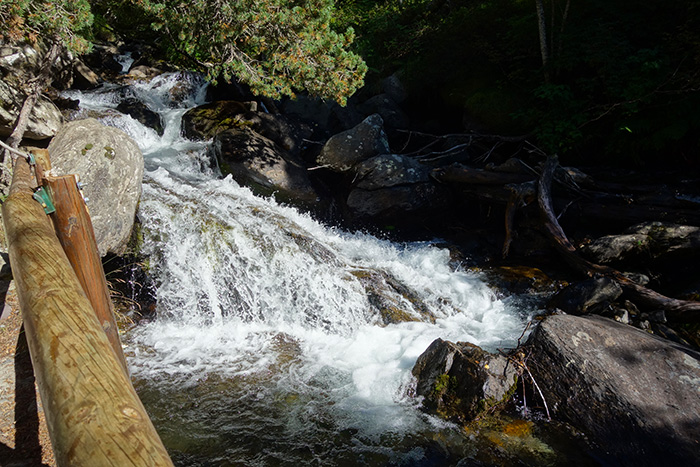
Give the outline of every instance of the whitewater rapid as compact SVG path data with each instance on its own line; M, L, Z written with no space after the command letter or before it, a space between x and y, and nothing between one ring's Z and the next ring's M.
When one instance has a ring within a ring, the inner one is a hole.
M229 177L222 178L207 158L207 141L189 141L180 135L180 119L187 109L204 102L205 84L193 73L164 74L149 82L124 87L111 85L92 92L70 92L69 97L80 99L81 113L98 112L103 123L122 129L134 139L144 153L146 171L138 216L143 234L142 254L147 257L148 271L157 285L157 318L139 324L123 336L131 372L144 393L153 394L155 411L168 411L166 399L175 387L182 391L194 390L208 402L212 392L221 391L221 401L212 402L222 413L211 428L245 431L248 425L237 425L226 412L234 402L251 414L239 414L239 420L257 419L255 412L277 411L280 399L295 422L269 430L281 430L277 438L315 437L325 429L313 428L330 416L334 437L351 427L366 445L371 439L444 428L445 424L422 414L413 393L412 365L435 338L470 342L491 350L514 346L530 313L498 299L479 276L451 262L449 252L436 242L394 243L362 233L347 232L321 224L308 215L269 199L257 197ZM415 320L385 325L362 280L370 273L406 288L430 311L428 320L410 299L388 286L391 300ZM136 97L161 116L166 128L163 136L114 109L123 96ZM184 86L190 90L185 99L172 102L173 88ZM251 458L228 452L222 458L249 462ZM221 381L230 382L221 390Z

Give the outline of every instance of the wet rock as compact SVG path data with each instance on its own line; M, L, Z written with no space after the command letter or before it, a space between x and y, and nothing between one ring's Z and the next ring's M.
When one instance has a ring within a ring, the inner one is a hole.
M513 392L517 381L517 373L513 364L509 364L505 356L490 353L473 344L462 342L454 343L437 338L418 359L412 371L417 380L417 394L424 397L423 404L425 409L444 418L462 423L472 420L488 409L509 399Z
M151 110L141 101L135 98L126 98L119 103L116 109L122 113L127 114L144 125L155 130L159 135L163 135L164 130L161 118L159 114Z
M697 465L700 434L700 353L684 346L599 316L552 315L544 319L528 340L527 347L530 351L529 366L554 416L567 422L586 433L590 439L602 449L601 462L606 465Z
M278 201L308 207L314 205L318 200L318 196L308 177L306 168L300 159L285 151L271 140L255 132L251 129L245 127L240 129L230 129L217 133L210 148L210 154L215 157L223 174L231 174L236 181L251 188L257 194L265 196L274 195Z
M116 56L120 54L118 47L111 45L93 44L92 51L88 54L81 57L85 62L93 71L97 71L98 73L107 77L112 77L122 72L122 65L117 61Z
M356 168L356 183L349 194L346 204L353 218L357 220L370 220L380 222L395 222L405 220L408 213L417 215L438 209L445 204L443 193L430 181L428 169L415 160L401 155L383 154L360 163Z
M550 293L558 288L559 283L550 277L540 269L532 267L517 265L511 266L499 266L485 271L490 284L494 287L500 289L510 294L534 294L546 292Z
M99 251L102 256L109 252L117 254L123 253L131 235L137 204L141 194L142 179L144 167L143 155L135 142L126 134L115 128L105 126L93 119L88 119L70 122L63 126L48 146L51 154L53 175L78 174L81 182L85 184L84 194L89 200L90 213Z
M63 121L62 115L57 107L49 100L42 96L40 96L30 115L28 125L24 137L31 140L45 140L54 136L60 127ZM9 84L5 79L0 82L0 137L6 137L11 134L17 117L24 101L24 95L14 87Z
M574 314L595 313L601 311L622 295L622 289L618 283L610 278L600 277L574 283L562 289L554 295L548 304L548 308L553 309L559 309L567 313Z
M131 68L126 76L139 80L149 81L164 72L158 68L146 65L139 65ZM119 64L119 71L121 71L121 64Z
M383 324L387 325L411 321L419 321L434 322L435 318L430 309L415 292L384 271L368 269L357 269L350 272L352 275L359 279L367 294L368 300L374 309L378 312Z
M298 153L303 138L309 136L307 132L302 128L292 123L285 117L281 115L274 115L255 111L256 102L219 101L199 106L186 112L182 121L183 132L187 137L195 139L208 139L225 130L249 128L258 134L276 143L280 148L293 153Z
M389 144L383 129L383 120L377 113L368 117L358 125L351 129L335 135L327 141L317 159L317 164L326 166L331 170L338 172L345 172L350 170L357 164L374 156L389 153Z

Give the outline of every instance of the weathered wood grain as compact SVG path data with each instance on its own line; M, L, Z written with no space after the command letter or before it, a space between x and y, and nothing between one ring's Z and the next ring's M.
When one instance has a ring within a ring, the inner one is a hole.
M144 408L113 350L54 232L53 227L39 204L32 197L29 181L30 172L25 160L18 158L14 177L18 180L2 207L11 263L34 369L58 466L168 466L172 463Z

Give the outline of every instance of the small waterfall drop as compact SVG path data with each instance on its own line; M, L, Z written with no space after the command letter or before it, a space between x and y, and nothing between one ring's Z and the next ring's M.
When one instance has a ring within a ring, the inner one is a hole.
M523 328L524 314L505 305L476 275L450 266L449 252L429 243L396 244L364 234L343 232L323 225L296 210L256 196L230 178L222 178L207 167L206 142L189 141L180 135L180 119L187 109L204 102L205 85L197 74L164 74L149 82L123 86L108 85L91 92L70 91L69 97L81 99L81 113L98 114L103 123L122 129L138 142L146 161L144 188L138 214L144 233L142 250L149 258L149 272L157 283L158 316L154 321L140 324L123 337L136 386L165 441L183 465L308 463L328 465L403 462L425 458L425 447L436 432L461 440L459 431L418 411L411 394L413 363L435 338L471 342L491 350L514 345ZM114 108L125 96L139 99L160 116L165 126L163 136ZM400 313L402 320L386 319L391 314Z

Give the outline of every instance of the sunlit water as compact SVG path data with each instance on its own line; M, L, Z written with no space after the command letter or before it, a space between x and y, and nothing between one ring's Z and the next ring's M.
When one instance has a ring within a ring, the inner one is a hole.
M203 102L204 87L196 75L166 74L146 83L122 87L111 85L89 93L72 92L69 97L80 98L82 113L98 111L103 123L122 129L138 142L146 161L143 194L138 213L144 232L143 250L157 285L157 319L140 324L123 336L134 383L177 465L437 465L461 462L465 465L480 457L477 447L456 427L421 413L410 370L418 357L435 338L471 342L490 350L514 345L531 310L520 310L503 302L475 275L451 265L448 251L428 243L396 244L361 233L349 233L324 226L294 209L253 195L230 178L220 178L207 162L205 142L193 142L180 137L180 119L186 109ZM123 96L137 97L162 116L166 128L163 136L113 109ZM384 325L376 295L406 313L413 321Z

